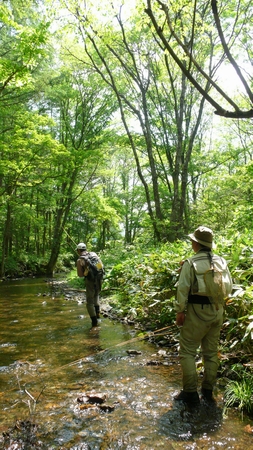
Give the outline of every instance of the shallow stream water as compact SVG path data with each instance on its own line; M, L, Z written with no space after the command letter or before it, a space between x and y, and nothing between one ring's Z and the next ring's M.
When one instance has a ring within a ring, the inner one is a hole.
M0 283L0 436L0 448L14 450L36 448L65 450L106 449L142 450L147 449L248 449L253 448L252 421L241 417L235 410L224 411L222 392L218 389L216 407L201 403L199 410L189 410L182 404L173 401L173 397L181 387L181 375L175 350L161 349L138 337L138 331L131 326L102 317L98 328L90 331L90 323L83 301L83 294L77 294L70 298L61 294L57 295L49 283L42 279L27 279ZM13 429L13 435L8 431Z

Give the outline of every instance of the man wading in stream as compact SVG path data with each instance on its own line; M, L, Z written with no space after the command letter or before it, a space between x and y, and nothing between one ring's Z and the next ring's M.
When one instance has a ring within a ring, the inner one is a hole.
M232 281L226 261L222 258L212 253L213 243L213 231L205 226L201 226L189 235L195 255L181 263L182 265L177 287L177 293L175 305L176 314L176 325L181 326L180 333L180 349L179 354L183 380L183 389L173 400L181 400L190 405L195 405L199 403L199 396L197 390L197 375L195 361L197 350L201 345L204 368L201 393L204 400L208 402L214 402L213 389L216 379L218 367L218 346L221 326L223 322L224 300L232 291Z
M95 252L88 252L84 243L79 243L76 249L79 256L77 263L77 275L80 277L85 278L86 292L86 307L92 322L92 327L96 327L98 323L99 314L100 310L99 305L99 295L101 291L104 272L103 264L98 256Z

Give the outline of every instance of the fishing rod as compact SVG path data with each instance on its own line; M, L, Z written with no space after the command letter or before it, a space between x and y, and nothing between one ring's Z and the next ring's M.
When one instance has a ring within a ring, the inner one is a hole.
M162 336L167 334L165 330L167 330L167 331L176 326L176 324L172 324L172 325L156 330L152 332L148 332L142 336L136 336L138 337L123 342L107 348L98 352L90 354L82 358L72 362L59 367L55 369L50 371L46 374L40 374L40 377L41 381L45 380L46 378L54 373L55 373L62 369L73 366L73 365L85 362L86 359L94 355L98 355L104 353L109 350L113 348L119 347L125 345L129 343L138 341L146 339L147 337L149 338L153 336ZM37 403L40 397L46 388L46 384L45 384L36 399L25 389L24 392L33 400L35 405ZM157 334L161 332L164 332L161 334Z
M77 251L76 250L77 245L73 239L65 229L63 226L63 231L65 232L67 236L74 245L75 247L74 249L72 246L71 244L72 251L73 250Z
M154 336L163 336L167 334L168 330L172 329L171 328L176 326L176 324L172 324L172 325L156 330L152 332L148 332L145 334L141 336L137 336L137 337L112 346L98 352L89 354L84 357L59 367L50 372L51 373L57 372L59 370L84 362L88 358L95 355L99 355L105 352L114 348L126 345L126 344L138 341L144 340L148 338L150 338ZM165 330L167 330L167 332L163 332L162 334L157 334Z

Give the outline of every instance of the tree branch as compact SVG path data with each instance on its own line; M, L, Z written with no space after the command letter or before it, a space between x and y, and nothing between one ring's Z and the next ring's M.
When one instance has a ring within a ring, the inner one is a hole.
M215 0L211 0L212 9L215 22L217 30L219 34L220 40L222 44L224 51L225 54L232 65L241 81L244 86L249 98L253 104L253 94L238 65L232 55L225 40L220 21L219 14L218 16L217 1Z
M215 109L214 113L217 115L229 118L253 118L253 109L246 111L241 110L237 104L212 80L212 78L205 73L194 59L192 55L176 34L172 26L168 13L168 6L160 0L156 0L165 14L167 23L171 33L186 55L194 65L198 72L209 81L209 82L235 110L233 111L227 110L217 103L214 98L209 95L206 89L203 89L201 85L197 82L196 77L194 77L181 59L177 55L168 41L163 32L163 29L158 24L152 10L151 4L151 0L147 0L147 8L144 10L151 20L156 33L165 48L169 53L186 77L200 93ZM211 0L213 11L215 15L215 21L224 50L226 55L236 71L245 88L251 103L253 103L253 95L236 62L233 58L225 41L221 28L217 11L217 0Z

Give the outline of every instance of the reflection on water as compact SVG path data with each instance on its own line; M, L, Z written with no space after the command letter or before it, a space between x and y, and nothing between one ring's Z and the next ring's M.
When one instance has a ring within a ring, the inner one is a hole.
M156 449L160 448L169 449L240 449L251 448L253 438L243 430L248 422L240 421L236 413L229 412L229 416L223 417L222 395L219 393L217 405L212 407L202 404L198 410L190 411L178 402L173 403L173 396L181 385L181 376L176 355L167 354L167 365L148 365L149 360L156 359L158 348L136 338L136 331L131 327L102 318L100 328L90 331L90 323L84 304L61 297L55 297L47 283L43 279L14 281L1 284L0 301L0 391L0 432L4 431L19 419L28 419L38 424L36 439L42 443L38 448L59 449ZM103 410L95 405L83 405L78 400L86 393L106 395L106 403L111 409ZM128 353L131 348L141 353L132 356Z

